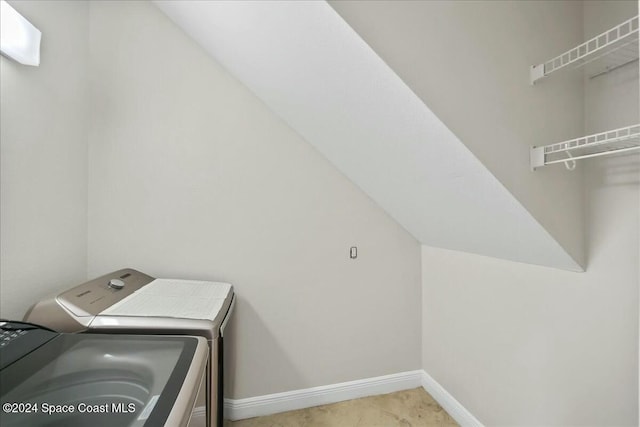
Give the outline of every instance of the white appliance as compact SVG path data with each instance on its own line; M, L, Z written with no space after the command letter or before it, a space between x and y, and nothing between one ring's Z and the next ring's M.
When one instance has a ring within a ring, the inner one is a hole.
M61 332L74 332L182 335L203 336L209 344L209 356L205 394L199 398L204 407L204 424L208 427L222 427L224 418L223 405L224 379L224 331L232 313L235 301L232 284L220 282L164 279L157 279L133 269L122 269L84 283L38 303L31 307L25 316L25 321L41 324Z

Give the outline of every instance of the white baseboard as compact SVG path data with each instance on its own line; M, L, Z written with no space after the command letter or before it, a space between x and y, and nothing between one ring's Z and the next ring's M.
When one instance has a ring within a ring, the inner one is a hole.
M423 370L417 370L388 375L316 387L241 399L225 399L225 417L236 420L249 418L344 401L362 397L389 393L397 391L421 387Z
M461 427L483 427L479 420L478 420L444 388L439 383L423 370L422 372L422 386L445 410Z
M365 379L279 393L242 399L225 399L224 405L225 417L234 420L250 418L344 401L369 396L389 393L418 387L422 386L447 412L461 427L484 427L477 419L434 379L423 370L417 370ZM196 411L204 412L204 408L196 408Z

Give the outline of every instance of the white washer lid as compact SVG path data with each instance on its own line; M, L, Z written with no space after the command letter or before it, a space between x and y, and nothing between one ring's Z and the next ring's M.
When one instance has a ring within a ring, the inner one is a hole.
M222 307L232 287L230 283L169 279L156 279L99 314L104 315L155 317L169 317L191 319L203 319L214 320Z

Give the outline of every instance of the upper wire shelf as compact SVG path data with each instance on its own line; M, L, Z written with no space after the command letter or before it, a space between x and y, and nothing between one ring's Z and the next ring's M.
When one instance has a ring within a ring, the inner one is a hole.
M559 163L564 163L569 170L574 170L576 160L602 156L606 155L617 154L640 150L640 124L630 126L560 142L544 146L536 147L531 147L530 158L532 170L542 166Z
M548 61L530 67L530 81L532 85L539 80L557 71L571 67L581 67L588 64L587 73L591 78L607 73L627 64L638 60L639 17L636 16L557 56Z

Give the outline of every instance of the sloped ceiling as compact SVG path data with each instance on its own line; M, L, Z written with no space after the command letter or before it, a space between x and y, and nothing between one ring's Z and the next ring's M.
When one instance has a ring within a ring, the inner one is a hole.
M157 6L219 62L248 87L274 111L423 244L517 261L577 271L583 270L529 213L471 153L466 147L326 2L235 2L155 1Z

